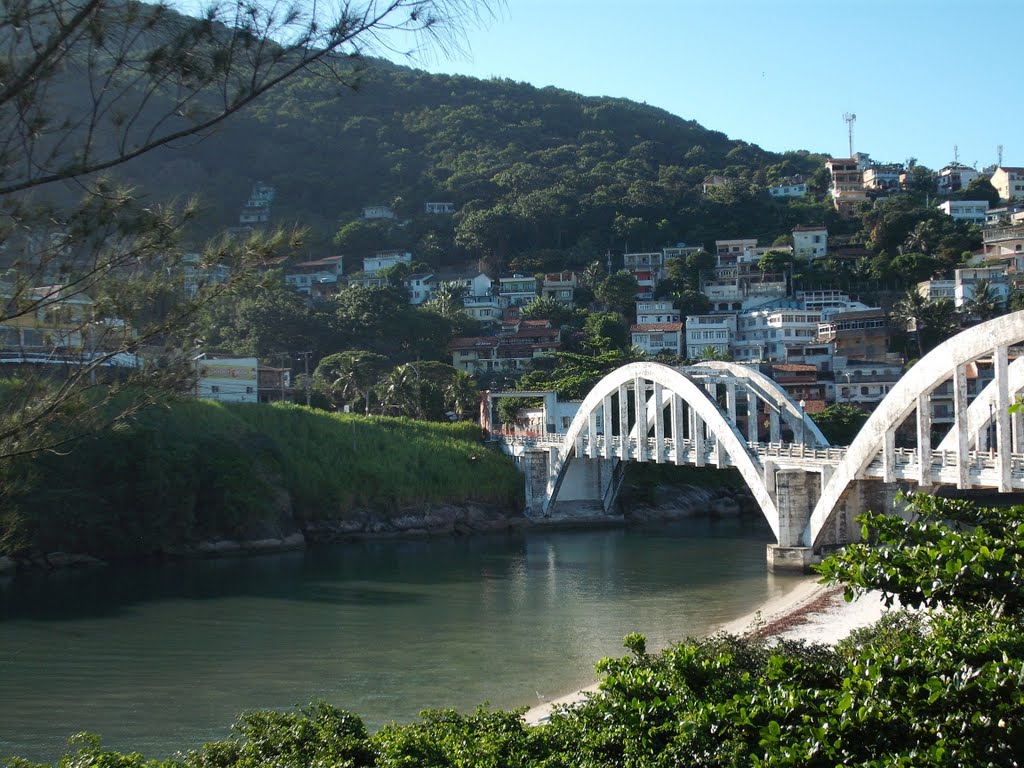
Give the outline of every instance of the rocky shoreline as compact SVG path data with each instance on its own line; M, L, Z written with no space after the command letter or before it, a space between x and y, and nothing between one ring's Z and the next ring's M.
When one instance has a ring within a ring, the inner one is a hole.
M644 500L626 500L619 512L610 515L594 509L576 509L548 518L529 518L520 513L481 504L441 504L401 509L388 513L365 509L346 519L304 521L283 519L276 525L261 525L236 538L217 538L177 547L163 547L148 560L240 556L298 550L310 545L327 544L363 538L403 537L418 538L503 533L533 529L562 529L651 524L703 517L726 518L760 514L756 502L746 488L707 488L695 486L659 486ZM22 557L0 556L0 578L21 569L41 569L48 570L102 566L109 561L91 554L55 551Z

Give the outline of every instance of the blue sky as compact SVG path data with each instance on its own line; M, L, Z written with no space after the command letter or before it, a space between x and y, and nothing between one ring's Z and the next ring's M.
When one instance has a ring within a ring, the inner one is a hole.
M960 162L980 167L997 162L997 145L1003 144L1003 165L1024 166L1024 97L1019 90L1019 37L1024 28L1024 0L643 0L506 0L493 19L469 30L467 54L450 59L430 54L411 63L427 71L505 78L587 94L623 97L655 106L770 150L806 149L836 156L847 155L848 139L844 113L855 113L854 150L867 152L879 162L902 162L912 156L936 170L951 161L957 144Z

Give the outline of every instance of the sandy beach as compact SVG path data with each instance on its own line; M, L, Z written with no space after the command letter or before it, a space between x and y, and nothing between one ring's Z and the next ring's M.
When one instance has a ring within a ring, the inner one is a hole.
M813 576L783 596L769 601L757 610L716 628L713 632L724 632L737 635L755 632L763 636L833 644L844 638L854 630L875 623L886 610L880 595L876 593L866 594L850 604L845 601L840 587L828 587L817 583ZM538 724L546 721L554 707L574 703L583 699L586 693L597 691L597 683L591 686L545 703L529 710L524 717L529 724Z

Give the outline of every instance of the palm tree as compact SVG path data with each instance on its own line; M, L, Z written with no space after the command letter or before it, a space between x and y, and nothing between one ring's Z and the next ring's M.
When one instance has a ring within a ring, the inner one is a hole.
M364 403L364 413L370 414L371 398L382 375L386 371L390 364L387 358L378 354L362 350L348 350L327 356L321 360L313 375L314 388L325 396L336 407L342 404L352 404L361 399Z
M451 318L464 308L464 298L468 288L460 283L444 281L440 283L433 292L431 299L424 303L424 307L446 318Z
M967 309L971 315L982 321L994 318L1002 313L1005 307L1005 303L988 280L978 280L973 287L972 296L967 305Z
M444 386L444 396L446 409L455 415L456 419L461 420L478 406L480 401L480 390L475 380L467 372L453 369L453 374Z

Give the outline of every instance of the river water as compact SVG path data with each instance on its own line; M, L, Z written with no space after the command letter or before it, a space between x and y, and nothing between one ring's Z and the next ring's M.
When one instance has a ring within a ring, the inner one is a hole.
M593 664L604 656L624 654L622 638L634 630L646 634L652 648L711 630L790 590L805 577L772 576L765 569L765 545L772 537L764 523L732 521L696 521L649 528L528 533L443 539L363 541L282 554L16 576L0 583L0 755L51 761L62 754L67 737L82 729L101 734L106 746L159 758L229 734L231 721L246 708L287 708L320 698L361 715L371 731L390 721L409 722L426 708L455 707L465 712L484 702L499 708L530 706L595 682Z

